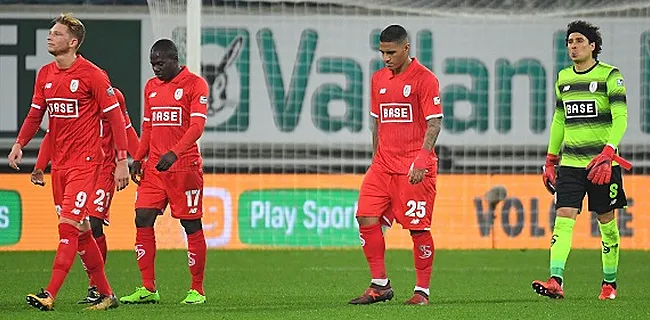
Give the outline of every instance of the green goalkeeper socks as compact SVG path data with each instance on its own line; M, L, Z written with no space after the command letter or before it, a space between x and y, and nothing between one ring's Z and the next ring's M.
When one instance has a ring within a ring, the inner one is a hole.
M604 224L599 223L602 241L602 250L601 254L604 276L604 281L612 283L616 281L617 271L619 259L619 248L620 236L616 220L615 218L611 221Z
M558 277L562 280L565 265L571 249L573 229L576 221L574 219L563 217L556 217L553 235L551 240L550 259L550 273L552 277Z

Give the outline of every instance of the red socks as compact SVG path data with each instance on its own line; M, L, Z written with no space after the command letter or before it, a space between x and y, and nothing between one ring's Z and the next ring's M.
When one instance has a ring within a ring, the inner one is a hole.
M100 294L107 295L111 295L112 291L105 274L103 257L90 230L79 235L78 242L78 252L90 278L92 279Z
M107 254L107 244L105 235L102 235L102 236L95 238L95 242L96 242L103 259L105 265L106 262Z
M387 279L385 263L385 242L380 223L369 226L360 226L360 237L364 253L369 265L372 279Z
M206 263L207 248L204 236L203 229L187 236L188 248L188 263L192 279L191 289L193 289L204 295L203 285L205 265Z
M413 242L414 263L416 272L416 289L426 289L427 295L430 284L434 254L434 243L430 231L423 231L411 235Z
M155 264L156 246L155 233L153 227L147 227L143 228L137 228L136 235L136 243L135 248L137 256L137 261L141 274L143 286L152 292L156 291L155 282L155 269L154 262Z
M53 264L51 278L46 290L54 298L55 298L63 283L74 261L78 246L79 236L79 230L71 224L65 223L60 223L58 226L60 242L56 251L56 255Z

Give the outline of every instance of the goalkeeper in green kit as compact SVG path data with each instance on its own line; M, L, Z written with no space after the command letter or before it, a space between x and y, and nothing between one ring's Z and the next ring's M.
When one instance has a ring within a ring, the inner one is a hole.
M602 263L604 276L599 299L603 300L616 298L620 235L613 210L627 206L626 197L623 188L621 165L629 170L632 165L617 155L617 148L626 130L627 120L626 90L623 78L618 68L596 60L603 44L599 28L585 21L574 21L567 26L566 43L573 65L560 71L555 88L557 100L550 132L548 152L543 170L544 185L555 197L556 216L550 251L550 278L546 281L532 281L533 290L540 295L552 298L564 298L563 285L565 265L571 248L573 229L585 195L588 194L588 211L596 212L602 240ZM562 159L558 156L562 147Z

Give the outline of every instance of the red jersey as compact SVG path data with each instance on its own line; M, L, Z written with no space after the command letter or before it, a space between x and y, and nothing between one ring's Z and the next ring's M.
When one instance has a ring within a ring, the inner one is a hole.
M201 77L189 71L186 67L182 67L181 72L169 81L162 81L157 78L150 79L146 84L144 90L144 104L143 129L141 145L134 160L142 160L148 151L148 163L155 166L162 155L170 151L174 151L178 160L170 167L169 171L183 171L202 166L202 161L196 140L200 137L207 117L208 87L207 82ZM196 132L190 130L194 117L199 119L201 123Z
M104 166L115 166L116 162L117 151L113 137L111 126L108 122L106 118L102 118L100 126L100 135L102 138L102 148L104 155ZM125 125L125 129L128 129L132 128L132 124L126 108L126 104L124 96L118 88L114 88L115 95L119 104L121 113L123 117ZM133 152L130 144L129 147L129 153L133 156L136 154Z
M114 119L112 112L119 112L119 104L105 72L91 62L79 55L71 66L66 69L59 69L54 61L42 67L36 78L30 111L20 131L17 142L24 147L33 137L36 132L46 111L49 117L49 138L53 169L91 164L101 164L104 159L100 134L100 118L104 115L109 116ZM126 151L126 143L124 133L117 144Z
M387 68L382 68L373 74L371 86L371 116L378 120L378 144L376 153L372 163L387 172L399 174L407 174L414 160L422 148L428 120L432 118L442 118L441 100L439 96L439 83L437 77L427 68L420 63L413 57L411 63L403 73L393 77L392 71ZM429 163L435 163L436 154L432 151Z

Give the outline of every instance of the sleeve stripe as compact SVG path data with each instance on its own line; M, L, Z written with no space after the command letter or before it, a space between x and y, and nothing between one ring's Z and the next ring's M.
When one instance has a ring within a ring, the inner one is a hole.
M429 115L424 118L427 120L429 120L433 118L443 118L443 114L441 113L437 114L435 114Z
M143 121L151 121L151 119L147 117L143 117Z
M42 107L36 104L31 104L31 107L37 109L39 109L40 111L41 108Z
M370 112L370 115L375 118L376 118L380 117L376 114L372 112Z
M619 102L626 103L626 95L612 95L610 96L609 97L609 103L611 104L615 104L613 103Z
M103 110L104 113L108 112L118 107L119 107L119 103L116 103L104 109Z
M130 124L126 125L125 129L128 129L132 127L132 123L128 123Z
M196 116L205 118L206 120L207 118L208 117L204 114L200 113L191 113L190 116L192 117Z

